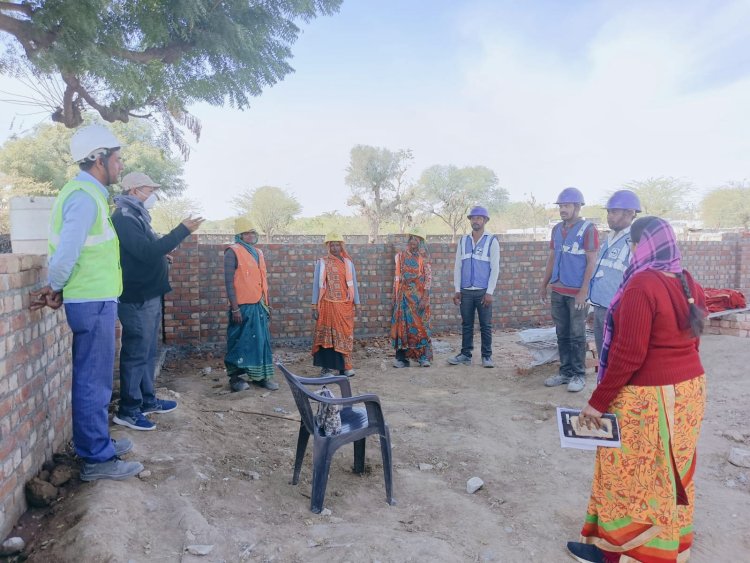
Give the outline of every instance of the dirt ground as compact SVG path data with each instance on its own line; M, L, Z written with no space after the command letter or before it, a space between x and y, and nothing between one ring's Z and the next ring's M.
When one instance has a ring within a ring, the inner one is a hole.
M290 485L299 418L285 381L276 393L257 388L229 394L220 356L167 362L158 382L162 396L175 395L180 409L153 419L159 424L155 432L135 432L113 425L113 436L128 436L136 445L127 458L141 460L151 474L141 479L68 485L52 510L31 512L22 520L20 533L30 537L29 561L141 562L332 561L452 561L547 562L566 561L565 541L577 538L587 503L594 453L560 448L554 414L556 406L582 407L591 391L571 395L565 388L544 389L541 381L556 368L550 365L526 371L530 358L511 331L495 334L495 369L447 365L446 358L456 350L457 336L436 339L434 367L392 370L390 352L382 343L366 343L356 351L357 376L352 379L354 393L373 392L379 395L392 433L396 506L386 505L378 438L367 439L367 472L363 477L351 473L352 447L340 449L333 462L325 503L331 515L314 515L309 510L311 456L308 450L299 486ZM745 339L707 335L702 344L703 360L709 375L709 402L700 442L697 488L696 536L693 562L746 561L750 550L750 471L726 462L731 446L750 447L746 410L750 400L750 347ZM306 351L279 348L278 355L295 373L312 375L316 372ZM473 495L465 492L467 478L480 476L486 485ZM214 546L206 556L192 555L185 550L190 545Z

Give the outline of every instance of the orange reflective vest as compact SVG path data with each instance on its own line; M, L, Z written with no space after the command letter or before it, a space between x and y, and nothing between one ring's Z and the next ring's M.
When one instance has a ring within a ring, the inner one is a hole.
M266 267L264 257L262 251L256 248L259 258L258 263L254 258L241 244L233 244L228 248L231 248L237 257L238 265L234 275L234 287L238 302L238 304L254 304L260 302L262 297L265 304L268 305L268 292L266 275Z

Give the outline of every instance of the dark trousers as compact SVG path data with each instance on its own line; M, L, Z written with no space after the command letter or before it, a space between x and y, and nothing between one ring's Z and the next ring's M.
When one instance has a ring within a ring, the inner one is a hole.
M119 415L133 417L144 408L154 406L156 402L154 379L156 367L159 329L161 324L161 297L156 297L141 303L118 303L118 314L122 327L122 345L120 355L120 390Z
M73 334L72 355L72 406L73 440L76 453L87 463L99 463L107 461L115 455L114 447L109 434L108 407L112 393L112 378L114 369L116 301L101 302L65 303L65 309L67 321Z
M483 289L473 290L461 289L461 298L460 309L462 321L462 346L461 353L468 358L472 357L474 333L475 313L477 313L479 319L481 338L481 352L482 358L490 358L492 355L492 305L484 307L481 302L487 290Z
M594 334L597 351L597 356L601 361L601 356L603 344L604 332L606 322L606 318L608 309L604 307L594 306Z
M560 373L563 377L570 378L577 376L585 378L585 356L586 348L585 331L586 307L577 311L575 307L575 296L566 296L552 290L551 295L551 311L553 320L555 324L560 362Z

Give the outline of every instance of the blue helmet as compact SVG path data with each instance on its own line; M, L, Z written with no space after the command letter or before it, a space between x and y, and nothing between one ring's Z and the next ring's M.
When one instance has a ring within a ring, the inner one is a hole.
M641 212L641 206L640 201L636 193L630 190L625 189L614 192L607 202L606 207L607 210L614 209L618 209L633 210L639 213Z
M474 206L470 211L466 218L474 216L480 216L485 217L488 221L490 217L486 208L481 206Z
M560 193L557 199L556 204L576 204L585 205L584 197L581 191L574 187L567 187Z

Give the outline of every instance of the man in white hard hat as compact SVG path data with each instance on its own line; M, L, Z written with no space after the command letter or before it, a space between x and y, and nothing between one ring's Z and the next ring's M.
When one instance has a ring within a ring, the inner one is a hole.
M143 172L131 172L123 177L121 184L124 193L114 198L116 209L111 218L120 242L120 260L123 278L123 291L118 303L118 317L122 326L120 361L120 396L118 412L113 418L114 423L136 430L153 430L156 426L144 414L171 412L177 408L176 401L156 398L154 380L157 357L158 339L162 313L162 297L172 289L169 283L167 255L202 224L203 218L187 218L167 235L159 237L151 226L150 210L156 202L160 185Z
M115 324L118 298L122 290L118 239L109 216L107 186L117 181L123 167L119 152L121 142L103 125L93 125L79 128L70 141L71 155L80 168L79 174L65 185L58 195L53 207L50 221L48 285L35 294L31 306L32 311L47 305L57 310L64 302L67 321L73 334L72 398L73 440L76 452L84 461L80 475L83 481L102 479L121 480L138 474L144 468L140 462L123 461L119 457L132 449L132 443L126 439L115 441L109 435L108 406L111 399L115 349Z

